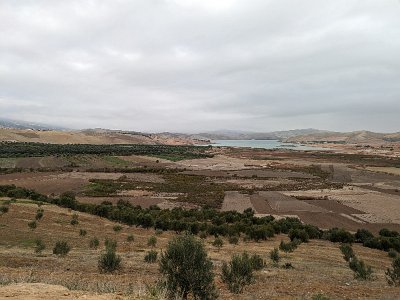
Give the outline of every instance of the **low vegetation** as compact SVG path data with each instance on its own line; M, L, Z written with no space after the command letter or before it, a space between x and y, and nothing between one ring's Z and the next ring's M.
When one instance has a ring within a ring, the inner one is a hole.
M35 242L35 247L34 249L36 254L41 254L42 252L46 247L44 243L41 239L36 239Z
M98 267L101 273L111 273L116 271L120 269L121 267L121 258L120 256L116 254L116 250L114 247L106 246L106 248L105 253L102 254L99 259L98 263Z
M154 250L150 250L152 251L148 251L144 258L144 261L148 263L155 263L157 260L158 252Z
M347 262L350 268L354 273L354 277L357 279L362 280L373 280L373 275L372 277L373 272L371 266L366 265L364 261L357 258L350 244L343 244L339 247L343 255L344 260Z
M64 256L66 255L70 252L71 248L67 242L65 241L57 241L53 249L53 254L60 256Z
M184 235L176 237L169 242L166 251L161 253L160 264L160 271L165 280L169 296L182 295L183 299L187 299L191 294L194 299L200 299L209 300L216 299L218 296L214 282L213 264L209 258L202 242L196 240L194 236L190 235Z
M253 261L251 257L246 252L239 255L237 254L233 255L231 259L228 263L224 262L222 266L222 273L221 278L231 292L237 294L242 293L245 286L251 284L254 280L254 274L255 266Z
M400 285L400 257L397 257L393 260L391 268L388 268L385 274L386 274L386 277L389 284L390 285L399 287Z
M200 233L215 236L237 236L244 234L248 240L258 241L267 239L279 233L288 234L292 242L299 241L305 242L310 239L323 239L338 243L348 243L361 242L366 247L388 251L392 249L400 252L400 236L393 233L389 236L374 236L366 231L358 231L355 235L341 228L334 228L323 231L314 226L302 224L299 219L290 217L276 220L271 216L255 217L251 209L242 213L232 211L222 212L206 207L198 209L185 210L181 208L176 208L169 210L162 210L156 206L145 208L131 205L129 202L121 200L115 205L108 203L97 204L79 203L72 193L64 193L58 198L50 198L28 189L18 188L14 185L2 185L0 189L0 196L5 196L18 194L20 198L30 199L39 203L46 202L78 211L96 215L131 226L134 225L149 228L159 229L164 231L169 230L177 232L188 232L196 235ZM78 220L77 214L73 214L71 221Z
M92 249L96 249L98 248L100 243L98 239L98 238L95 237L93 238L89 241L89 247Z
M118 144L96 145L90 144L55 144L33 143L11 142L0 142L0 157L37 157L55 155L72 155L81 154L104 155L118 156L141 155L149 155L171 160L190 159L210 157L213 156L207 153L208 147L184 146L157 145L129 144Z

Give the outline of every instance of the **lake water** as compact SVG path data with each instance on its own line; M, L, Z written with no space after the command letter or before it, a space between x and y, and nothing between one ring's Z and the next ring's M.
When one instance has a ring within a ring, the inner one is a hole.
M256 148L269 149L282 149L303 150L331 150L326 148L312 147L304 145L299 144L285 143L281 142L278 140L212 140L212 146L217 146L240 147Z

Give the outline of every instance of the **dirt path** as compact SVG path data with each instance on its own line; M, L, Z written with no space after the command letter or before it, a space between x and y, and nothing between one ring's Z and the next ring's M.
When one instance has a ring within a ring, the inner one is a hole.
M106 294L100 295L87 292L77 291L71 291L66 288L62 286L37 283L24 283L22 284L15 284L3 286L0 287L0 299L31 300L53 300L57 299L74 300L80 299L91 300L125 299L126 298L119 295L111 294ZM139 298L129 298L132 299L141 299Z

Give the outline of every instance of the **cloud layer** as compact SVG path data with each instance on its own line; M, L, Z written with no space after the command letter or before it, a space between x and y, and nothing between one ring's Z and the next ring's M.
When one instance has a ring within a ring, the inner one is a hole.
M282 0L90 0L53 1L49 0L0 1L0 113L5 117L66 126L72 128L102 127L150 131L172 131L191 132L225 128L260 131L312 127L335 130L349 130L366 129L378 131L400 131L400 2L396 0L306 0L302 1Z

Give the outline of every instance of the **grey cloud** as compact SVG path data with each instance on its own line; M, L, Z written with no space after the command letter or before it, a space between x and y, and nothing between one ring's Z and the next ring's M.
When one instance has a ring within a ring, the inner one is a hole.
M303 1L275 0L138 0L134 1L74 0L69 1L21 0L0 3L0 99L1 116L52 123L73 128L92 127L103 127L150 131L200 131L223 128L264 131L305 127L313 127L336 130L368 129L378 131L399 131L400 106L400 1L350 0L329 1L307 0Z

